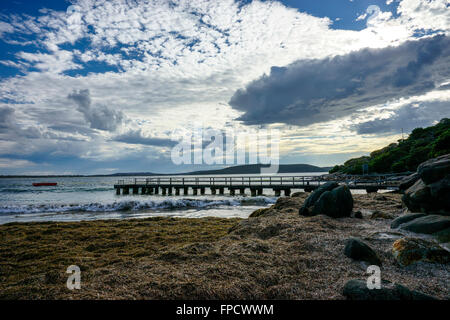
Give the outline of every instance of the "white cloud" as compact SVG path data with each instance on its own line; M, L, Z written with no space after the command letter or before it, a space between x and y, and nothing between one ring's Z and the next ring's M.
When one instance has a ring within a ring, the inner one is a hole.
M450 13L448 0L430 0L426 1L420 0L401 0L397 10L400 15L399 21L412 29L437 30L448 32L450 24Z
M331 19L315 17L284 6L279 2L254 1L243 6L231 0L215 1L189 0L124 1L78 0L68 12L43 11L40 17L12 16L0 24L0 34L7 42L9 33L35 35L36 51L19 52L15 61L0 61L3 64L20 67L27 74L6 79L0 82L0 97L17 103L13 105L17 119L27 126L38 127L44 137L33 141L21 140L21 152L47 151L76 154L92 159L103 159L116 156L128 150L153 150L151 146L127 146L123 143L113 142L111 132L92 130L92 118L76 110L66 97L73 91L89 89L93 102L110 110L125 113L131 122L115 127L120 135L141 130L154 139L167 137L167 131L199 121L215 128L242 125L234 121L240 114L226 104L237 89L268 72L272 66L284 66L300 59L323 59L345 54L363 48L383 48L389 45L399 45L409 39L419 29L448 31L449 10L445 10L445 0L423 1L404 0L400 2L397 19L383 12L363 31L333 30ZM121 72L82 73L87 64L103 63ZM0 145L3 152L13 152L17 145L3 141ZM65 75L66 71L81 72L75 77ZM72 145L63 139L78 139Z
M367 13L365 13L360 15L356 18L356 22L357 21L365 20L367 17Z
M56 50L50 54L34 53L20 52L18 55L19 58L32 63L34 67L40 70L45 72L54 73L58 74L64 71L72 69L80 69L81 66L73 62L73 53L69 51L65 50Z
M0 22L0 35L1 37L3 33L10 33L14 32L14 28L11 24L1 21Z
M0 168L18 168L25 167L34 166L35 164L29 161L25 160L19 160L4 158L0 158Z

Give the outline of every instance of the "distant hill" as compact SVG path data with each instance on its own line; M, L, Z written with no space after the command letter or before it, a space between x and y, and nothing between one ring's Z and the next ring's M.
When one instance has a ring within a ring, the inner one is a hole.
M189 173L195 175L205 175L228 174L257 174L261 173L261 168L267 168L268 165L255 164L253 165L244 165L234 166L222 169L215 170L197 171ZM278 173L297 173L320 172L326 172L332 167L319 167L311 165L305 164L289 164L285 165L279 165Z
M172 175L170 176L179 175L204 175L237 174L259 174L262 167L268 167L268 165L254 164L256 165L243 165L235 166L214 170L206 170L172 174L164 174L149 172L133 172L119 173L104 175L41 175L43 176L35 175L20 175L0 176L0 178L19 178L23 177L34 178L71 177L97 177L120 176L163 176ZM305 164L288 164L286 165L279 165L279 169L278 173L299 173L322 172L328 172L332 167L321 167Z
M200 175L241 174L258 174L262 171L260 169L269 165L255 164L253 165L242 165L229 167L221 169L211 170L203 170L184 173L172 174L158 174L149 172L129 173L118 173L112 175L116 176L145 175L147 176L152 175ZM286 165L279 165L278 173L298 173L321 172L328 172L332 167L319 167L311 165L305 164L288 164Z
M427 160L441 155L450 153L450 119L444 118L436 125L425 128L418 128L414 129L407 139L398 141L398 143L393 143L382 149L374 151L369 156L365 156L348 160L342 165L336 165L329 173L339 172L349 174L362 174L362 164L368 164L370 173L395 173L411 171L416 171L418 165Z

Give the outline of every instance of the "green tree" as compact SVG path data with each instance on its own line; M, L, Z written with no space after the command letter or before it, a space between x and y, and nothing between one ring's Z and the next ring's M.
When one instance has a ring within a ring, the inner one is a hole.
M419 164L431 158L450 153L450 119L445 118L435 125L425 128L418 128L414 129L407 139L399 140L398 143L393 143L382 149L373 151L369 157L363 157L350 159L340 166L335 166L331 172L340 172L350 174L362 174L362 164L369 163L369 172L384 173L415 171Z
M439 137L433 144L431 149L431 157L436 157L441 155L450 153L450 129L448 129L442 133Z

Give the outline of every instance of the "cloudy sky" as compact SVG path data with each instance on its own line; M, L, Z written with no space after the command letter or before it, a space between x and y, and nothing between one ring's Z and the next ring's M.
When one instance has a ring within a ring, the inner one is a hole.
M211 0L34 0L2 0L0 4L0 174L88 174L141 171L166 172L181 172L194 167L175 165L171 160L174 130L190 130L198 125L219 130L277 129L281 132L280 163L306 163L324 166L331 166L394 142L415 127L431 125L444 117L450 117L450 13L448 0L307 0L265 1Z

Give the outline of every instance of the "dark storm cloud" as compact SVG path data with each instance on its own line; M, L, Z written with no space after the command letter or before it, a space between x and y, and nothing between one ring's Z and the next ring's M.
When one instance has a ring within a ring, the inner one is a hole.
M303 126L346 116L362 108L386 102L391 99L423 94L435 88L450 77L450 42L448 37L441 35L431 38L406 42L399 46L380 49L366 49L329 59L317 60L299 60L285 67L272 67L270 73L251 83L244 89L238 90L232 97L229 103L234 109L245 112L239 119L248 124L265 124L278 122Z
M90 125L91 128L96 129L108 131L114 131L124 121L125 117L123 113L119 111L112 110L105 106L97 106L93 107L92 102L90 97L90 93L88 89L84 90L74 91L73 93L69 94L68 98L76 103L78 107L77 110L82 113L85 119Z
M141 130L131 130L123 134L116 136L113 141L121 142L129 144L136 144L152 146L163 147L173 147L179 142L168 139L162 138L147 137L142 134Z
M351 129L359 134L369 134L392 133L399 133L403 130L405 132L409 132L418 127L426 127L432 125L435 121L445 117L450 117L450 102L427 102L419 105L415 104L410 104L403 107L396 111L396 113L389 118L385 119L380 119L380 118L370 121L357 124L352 126Z

